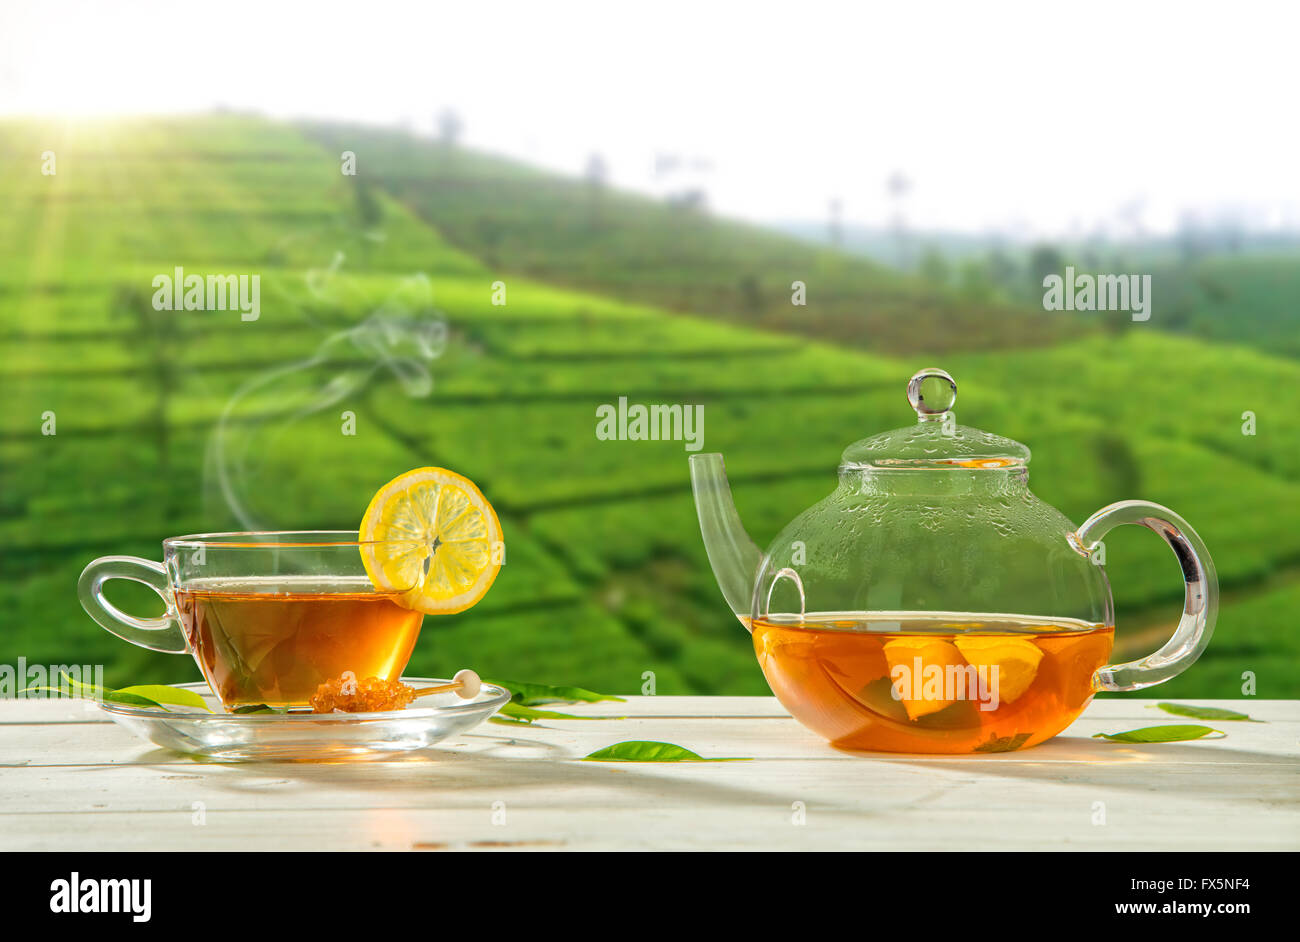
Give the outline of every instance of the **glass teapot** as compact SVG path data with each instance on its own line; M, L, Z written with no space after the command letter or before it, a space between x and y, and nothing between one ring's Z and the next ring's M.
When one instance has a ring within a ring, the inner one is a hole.
M1209 554L1195 531L1174 512L1155 504L1127 500L1104 507L1078 527L1027 488L1029 449L1016 441L955 423L956 384L946 372L930 368L911 377L906 394L919 419L914 425L860 440L843 451L836 490L789 522L764 554L746 534L734 505L720 454L691 456L692 486L707 554L725 600L751 634L757 656L772 691L798 721L842 748L917 753L999 752L1034 746L1069 726L1098 691L1131 691L1169 680L1195 661L1211 637L1217 610L1218 582ZM1097 547L1110 528L1131 522L1155 531L1174 549L1185 583L1185 607L1175 633L1161 649L1141 660L1109 665L1114 629L1112 595Z

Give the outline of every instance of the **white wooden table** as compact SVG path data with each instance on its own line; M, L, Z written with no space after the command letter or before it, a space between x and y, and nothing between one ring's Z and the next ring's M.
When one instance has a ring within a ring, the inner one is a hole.
M1250 713L1267 723L1217 723L1229 736L1218 740L1130 747L1088 738L1094 733L1185 721L1133 700L1098 701L1063 735L1027 752L948 758L838 752L795 723L773 698L640 697L624 702L556 708L588 716L627 716L620 720L551 721L528 728L488 724L416 757L375 763L202 764L142 742L105 719L93 705L75 701L0 701L0 850L499 849L1300 849L1300 701L1202 701ZM607 744L636 739L672 742L708 757L750 757L753 761L661 764L584 762L577 759Z

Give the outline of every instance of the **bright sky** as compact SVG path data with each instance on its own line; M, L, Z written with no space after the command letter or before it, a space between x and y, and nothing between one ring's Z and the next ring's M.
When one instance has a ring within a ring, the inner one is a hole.
M200 111L218 104L280 116L341 117L388 124L404 120L425 134L445 107L464 117L465 143L579 174L594 151L603 155L615 183L653 192L655 154L676 154L708 165L693 176L718 212L754 219L824 219L830 199L842 199L845 221L883 226L894 213L885 182L898 171L911 183L901 208L914 227L1061 235L1086 232L1103 223L1120 235L1126 206L1148 231L1168 231L1186 209L1209 217L1237 211L1257 227L1300 229L1300 131L1296 120L1298 16L1290 5L1232 3L930 4L715 3L419 2L299 3L30 3L6 0L0 12L0 113L103 114Z

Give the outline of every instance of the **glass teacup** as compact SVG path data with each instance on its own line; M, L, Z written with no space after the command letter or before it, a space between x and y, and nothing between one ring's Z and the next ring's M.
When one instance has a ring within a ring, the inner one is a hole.
M423 621L423 614L399 604L404 591L381 591L373 585L362 562L362 549L372 544L357 542L355 531L272 531L204 534L164 539L162 563L129 556L104 556L87 565L77 586L82 607L105 629L131 643L156 651L192 654L207 682L228 711L245 704L305 705L321 683L351 672L356 678L377 677L396 681L408 662ZM167 611L160 617L138 617L119 610L103 594L104 582L119 578L144 583L163 599Z

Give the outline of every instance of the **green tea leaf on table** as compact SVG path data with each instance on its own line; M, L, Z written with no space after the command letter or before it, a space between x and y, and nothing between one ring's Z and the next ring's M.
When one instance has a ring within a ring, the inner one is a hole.
M511 691L513 701L526 706L535 706L550 703L569 703L611 701L624 702L624 698L595 692L574 686L559 686L503 680L485 679L485 682L495 684Z
M75 698L100 700L105 699L105 694L113 692L110 688L102 688L93 684L85 684L73 678L65 672L60 672L60 686L37 686L28 688L23 692L48 692L62 694Z
M115 695L131 695L143 697L156 703L191 707L206 712L213 712L200 695L194 691L167 685L137 685L113 691Z
M498 715L489 716L489 722L501 724L518 725L531 725L532 720L521 718L515 718Z
M1222 708L1184 705L1167 702L1159 702L1153 706L1175 715L1207 720L1232 721L1263 722L1252 718L1249 715Z
M651 741L628 741L614 744L596 751L585 757L583 761L630 761L653 762L703 761L746 761L742 757L706 758L682 747L673 744Z
M138 694L124 693L116 690L104 689L102 699L103 701L125 705L150 708L157 708L167 712L171 712L166 705L150 698Z
M110 688L102 688L96 685L81 683L66 673L60 673L61 686L47 686L41 685L25 688L23 693L41 692L62 695L66 694L74 698L117 703L124 705L147 707L155 707L166 710L162 704L146 696L134 693L114 690Z
M1168 725L1150 727L1114 734L1102 733L1094 734L1093 738L1101 738L1109 741L1129 743L1155 743L1184 741L1200 739L1214 733L1224 736L1222 731L1199 725Z
M37 685L22 689L21 694L39 693L46 693L60 695L68 694L71 698L121 703L125 705L162 707L162 705L144 697L127 694L123 695L111 690L102 691L98 688L87 685L81 685L82 689L77 692L70 693L68 688Z
M623 717L586 717L554 711L542 710L520 704L512 700L502 706L499 713L525 723L530 723L536 720L546 719L557 720L594 720L619 719Z
M117 689L82 683L65 672L60 672L60 680L62 685L58 687L44 686L27 688L27 692L46 692L70 695L75 698L94 700L132 706L158 708L171 713L167 705L183 706L208 712L213 712L200 695L193 691L167 685L138 685Z

